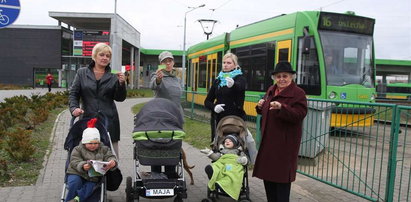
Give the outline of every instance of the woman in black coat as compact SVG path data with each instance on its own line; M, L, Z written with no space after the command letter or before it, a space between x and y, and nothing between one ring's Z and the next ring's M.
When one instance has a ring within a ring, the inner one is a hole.
M114 101L124 101L126 98L126 94L125 77L123 73L112 74L109 64L111 59L112 53L111 47L104 43L97 43L92 50L92 62L88 67L79 69L70 88L69 99L69 107L70 111L73 116L83 116L83 118L89 118L100 117L100 121L104 116L108 123L108 130L110 134L114 149L118 157L118 142L120 139L120 127L118 113ZM81 108L80 105L80 99L81 101Z
M245 92L246 80L242 73L242 72L238 65L238 60L237 56L231 53L226 53L223 58L223 68L216 79L214 81L208 93L204 103L206 108L210 109L215 116L215 123L211 123L211 127L214 135L214 133L215 127L222 118L229 115L235 115L240 117L245 120L245 112L243 108L245 96ZM212 141L214 138L213 134L212 136Z

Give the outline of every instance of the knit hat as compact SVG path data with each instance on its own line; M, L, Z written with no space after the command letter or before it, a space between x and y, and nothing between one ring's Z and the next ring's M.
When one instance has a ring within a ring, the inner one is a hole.
M237 134L235 133L230 133L232 134L225 135L224 141L223 141L224 143L226 139L230 139L233 143L234 146L238 146L239 142L237 136Z
M91 142L92 141L96 141L100 142L100 134L98 129L94 127L97 121L97 118L92 118L94 119L90 119L87 123L87 128L83 131L82 140L82 144L86 144Z

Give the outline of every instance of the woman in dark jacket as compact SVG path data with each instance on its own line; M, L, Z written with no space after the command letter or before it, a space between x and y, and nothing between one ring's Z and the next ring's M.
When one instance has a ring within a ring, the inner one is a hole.
M294 83L293 80L295 73L288 62L281 62L277 64L272 76L276 83L268 89L264 97L258 103L256 107L257 113L262 115L261 128L262 140L259 149L253 173L253 176L263 179L268 202L289 201L291 182L295 181L296 176L298 152L301 140L303 120L307 113L307 102L305 92Z
M215 116L215 123L213 122L211 123L212 133L212 139L213 141L215 127L222 118L229 115L235 115L240 117L245 120L245 113L243 108L245 96L245 92L246 80L242 73L242 72L238 65L238 60L237 56L231 53L226 53L223 58L223 68L216 79L214 81L208 93L204 103L206 107L212 111L212 116L216 115Z
M70 111L73 116L83 116L83 118L89 118L100 117L100 120L106 119L108 123L108 130L110 134L114 149L118 157L118 142L120 139L120 127L118 113L114 101L124 101L126 98L126 94L125 77L123 73L112 74L109 64L111 59L112 53L111 47L104 43L97 43L92 50L92 63L86 68L82 68L78 70L70 89L69 98L69 105ZM81 101L81 108L80 105L80 99Z

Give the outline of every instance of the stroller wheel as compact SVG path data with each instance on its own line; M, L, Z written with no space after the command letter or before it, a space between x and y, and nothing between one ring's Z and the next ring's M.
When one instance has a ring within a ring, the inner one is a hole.
M137 202L139 201L138 197L136 200L134 197L132 181L132 179L130 176L126 178L126 201L129 202Z
M174 199L174 202L183 202L183 200L181 196L177 195Z

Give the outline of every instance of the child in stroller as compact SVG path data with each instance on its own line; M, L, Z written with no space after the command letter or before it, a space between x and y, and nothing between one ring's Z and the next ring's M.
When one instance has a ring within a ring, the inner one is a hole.
M65 147L69 152L69 157L66 166L66 179L68 191L64 201L90 201L92 197L91 196L95 194L96 190L99 186L103 175L106 171L117 169L117 161L116 156L112 153L110 148L104 145L101 145L102 142L107 142L107 138L102 138L100 133L96 126L97 119L95 118L87 121L87 128L82 133L81 141L80 145L74 136L70 132L66 140ZM94 161L100 161L105 162L96 167L96 163L92 165ZM81 132L77 130L83 127L72 127L72 131ZM64 185L62 200L65 193L66 184ZM72 148L68 145L76 144L78 145ZM100 190L101 193L105 193L105 190ZM85 121L80 121L76 123L82 123ZM101 197L97 197L102 201ZM103 183L103 187L105 187Z
M239 117L235 116L228 116L221 119L216 129L217 134L214 140L213 149L204 149L200 151L206 154L212 161L212 165L206 166L205 170L210 180L208 184L208 198L214 201L219 195L228 196L236 200L241 199L241 201L249 201L249 192L248 181L247 166L249 159L245 144L245 138L247 134L247 130L245 126L245 122ZM202 201L209 201L207 198Z
M205 170L210 180L208 186L210 189L212 191L216 189L216 184L224 190L228 195L234 199L238 199L240 192L244 171L243 166L247 165L248 160L245 153L242 150L241 144L239 146L238 134L234 133L225 136L223 143L224 144L220 144L218 152L214 152L208 148L200 151L204 153L213 161L212 165L206 165Z

